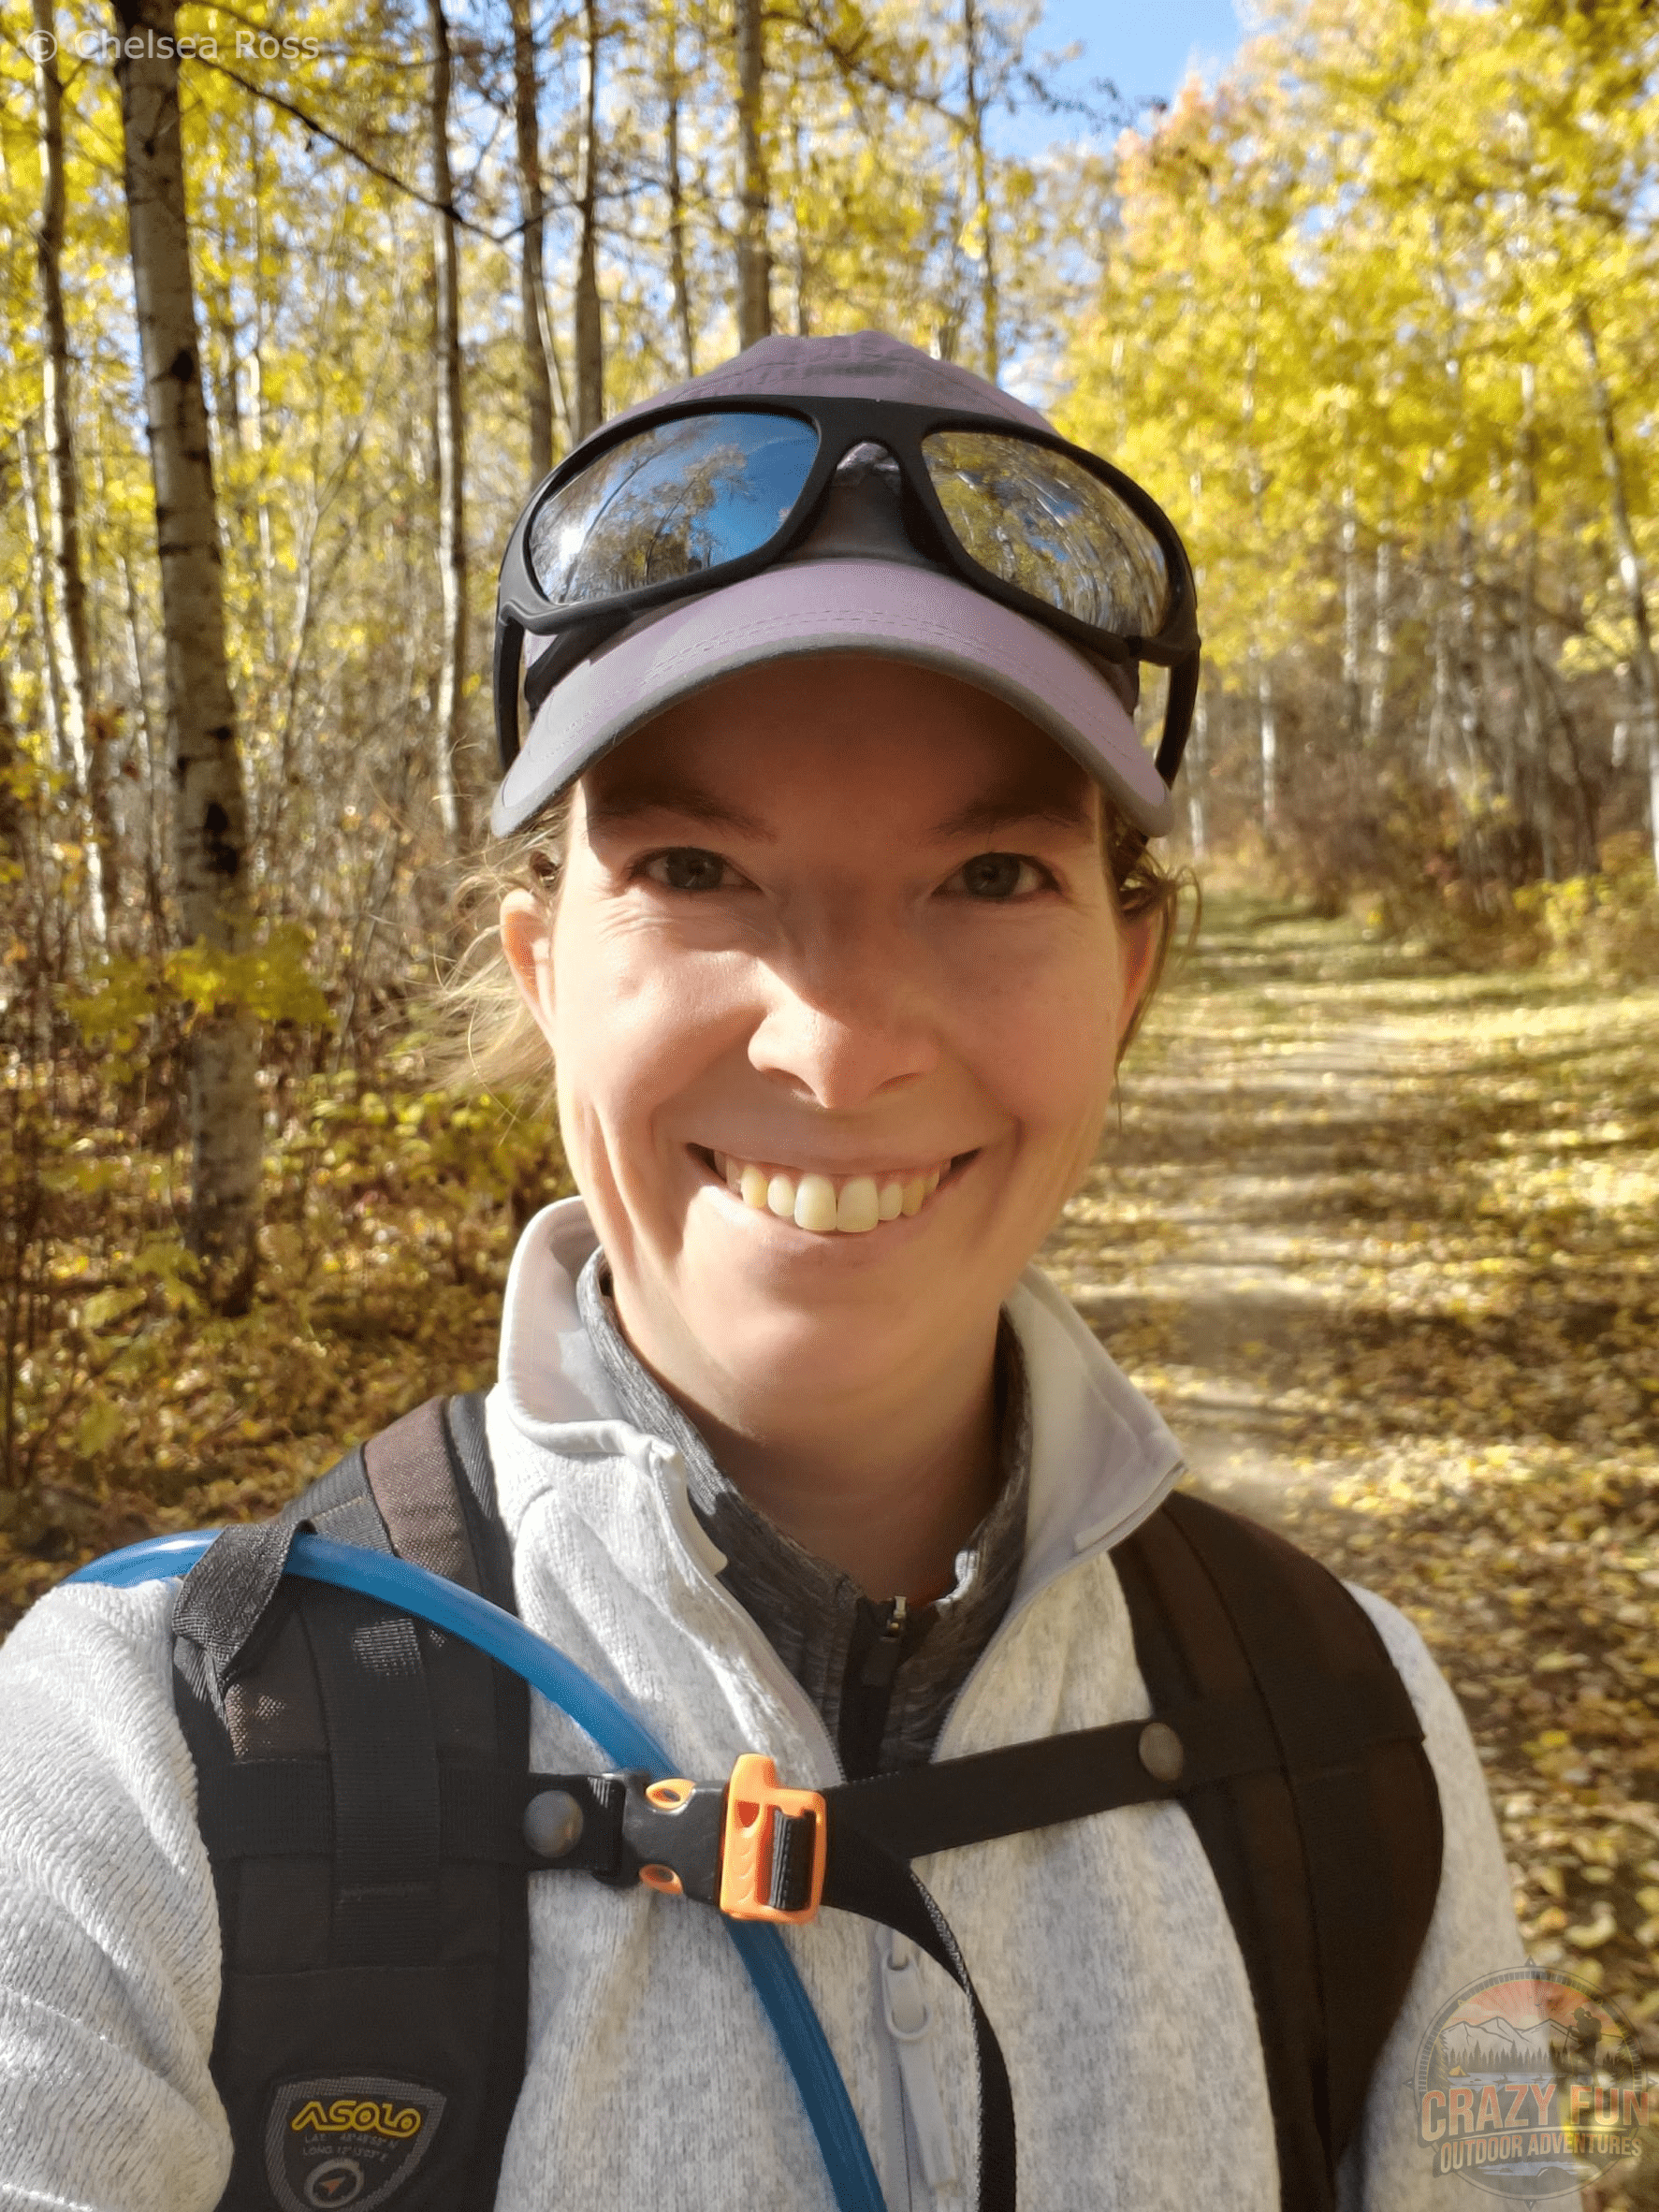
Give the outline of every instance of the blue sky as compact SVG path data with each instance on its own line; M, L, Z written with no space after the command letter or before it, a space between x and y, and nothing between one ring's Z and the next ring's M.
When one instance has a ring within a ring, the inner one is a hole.
M1033 51L1053 51L1079 41L1084 50L1081 62L1065 72L1068 80L1079 86L1099 78L1109 78L1128 99L1168 98L1193 65L1208 77L1235 51L1243 33L1231 0L1048 0L1043 21L1032 43ZM1067 129L1063 119L1034 115L999 119L997 138L1009 152L1028 152Z

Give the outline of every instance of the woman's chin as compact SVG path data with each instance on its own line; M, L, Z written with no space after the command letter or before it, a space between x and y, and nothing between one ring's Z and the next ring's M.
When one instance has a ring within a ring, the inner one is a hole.
M747 1402L814 1402L821 1404L880 1394L916 1370L920 1349L910 1344L905 1316L880 1304L851 1312L843 1305L830 1311L738 1294L727 1300L718 1324L705 1333L705 1354Z

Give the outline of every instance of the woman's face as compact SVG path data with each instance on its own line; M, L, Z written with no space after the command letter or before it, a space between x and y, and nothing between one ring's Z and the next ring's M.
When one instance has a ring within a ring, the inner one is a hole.
M937 1375L955 1346L984 1346L997 1311L1092 1159L1112 1092L1117 1050L1149 966L1151 925L1121 922L1102 865L1098 788L1060 749L1011 709L954 679L896 662L837 658L768 664L676 706L584 776L577 790L556 916L517 894L502 911L506 950L554 1053L560 1119L570 1164L610 1261L619 1313L634 1345L675 1389L733 1419L785 1391L856 1397L907 1373Z

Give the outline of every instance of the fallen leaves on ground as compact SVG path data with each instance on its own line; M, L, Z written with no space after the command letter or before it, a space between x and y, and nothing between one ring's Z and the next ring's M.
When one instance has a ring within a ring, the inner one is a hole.
M83 1561L149 1535L269 1515L349 1448L429 1396L487 1386L493 1377L504 1274L517 1229L533 1208L571 1188L556 1132L543 1121L418 1088L371 1090L348 1080L313 1084L269 1145L258 1297L247 1316L225 1320L200 1312L165 1199L169 1163L132 1152L118 1123L81 1138L40 1170L55 1180L29 1265L47 1286L40 1341L10 1357L18 1411L12 1448L31 1479L0 1497L0 1634L35 1598Z

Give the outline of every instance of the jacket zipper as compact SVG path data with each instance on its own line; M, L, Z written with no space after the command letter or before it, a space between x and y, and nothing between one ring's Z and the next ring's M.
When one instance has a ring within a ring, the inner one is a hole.
M883 2019L895 2055L898 2079L900 2128L904 2134L904 2168L909 2182L910 2142L913 2138L923 2180L936 2207L957 2204L958 2178L954 2148L929 2040L934 2015L922 1987L919 1949L908 1939L890 1929L878 1929Z
M907 1655L908 1632L915 1625L902 1594L888 1603L885 1608L861 1597L843 1681L837 1732L842 1765L850 1778L859 1779L878 1771L881 1742L886 1731L896 1671ZM873 1639L866 1642L861 1626L880 1617L886 1612Z

